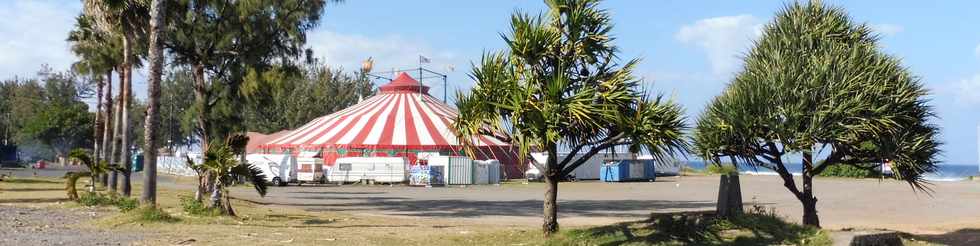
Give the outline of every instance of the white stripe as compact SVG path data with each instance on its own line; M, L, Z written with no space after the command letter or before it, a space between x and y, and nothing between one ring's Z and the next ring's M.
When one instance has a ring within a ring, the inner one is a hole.
M420 107L421 102L416 100L420 98L413 93L410 95L410 99L416 102L414 106L410 105L411 116L419 139L419 143L422 145L433 145L434 141L423 121L422 116L419 111L418 107Z
M378 144L382 133L384 129L391 127L392 126L387 125L388 123L387 119L391 114L396 105L397 107L402 96L398 96L393 102L389 103L388 107L383 112L377 119L373 124L371 130L364 140L363 144Z
M431 105L428 104L439 103L437 102L422 102L421 109L425 112L425 116L428 117L433 124L437 133L450 145L457 145L458 142L455 136L450 130L446 124L443 120L443 116L434 112Z
M391 145L407 145L406 122L406 113L405 108L408 103L408 97L403 94L399 97L399 101L397 103L396 119L394 125L392 140Z
M291 138L280 144L292 144L296 145L303 144L324 131L338 119L345 115L355 113L360 109L369 106L375 101L380 100L383 96L374 96L360 103L337 112L321 117L323 119L314 127L302 132L297 132L296 134L292 134Z
M319 145L324 143L344 129L349 124L358 116L367 113L362 110L360 110L352 114L348 117L342 121L336 126L329 130L326 134L316 140L311 144ZM382 104L387 102L392 97L390 93L383 96L385 100L378 103ZM370 106L375 106L371 112L373 112L381 108L381 107L376 104ZM357 130L355 126L355 129L351 129L351 131Z
M372 134L380 136L380 131L385 127L387 118L395 105L397 100L397 96L383 105L384 110L382 111L374 121L370 121L376 111L362 117L362 122L366 123L356 127L357 131L355 133L353 130L337 142L339 144L350 144L359 135L370 127L370 131L362 143L353 143L358 144L367 143ZM375 139L371 144L377 143L377 137ZM371 124L366 126L365 124Z

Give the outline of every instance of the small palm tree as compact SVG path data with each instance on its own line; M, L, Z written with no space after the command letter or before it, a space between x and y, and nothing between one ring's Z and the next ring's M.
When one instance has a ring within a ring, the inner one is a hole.
M95 163L87 151L83 149L74 149L69 153L69 157L71 160L80 162L90 170L86 172L73 172L66 174L66 189L67 195L70 200L77 200L78 198L76 187L76 183L79 178L87 176L91 178L89 192L95 192L96 182L96 177L106 173L111 169L107 163L103 161L104 162Z
M249 182L261 196L265 195L267 191L266 178L260 169L246 162L242 162L236 156L235 147L224 143L213 142L205 153L203 164L193 166L199 169L206 171L209 175L212 185L211 190L212 194L211 199L211 207L220 207L224 213L231 216L236 216L231 204L229 190L226 188L232 185L243 180Z

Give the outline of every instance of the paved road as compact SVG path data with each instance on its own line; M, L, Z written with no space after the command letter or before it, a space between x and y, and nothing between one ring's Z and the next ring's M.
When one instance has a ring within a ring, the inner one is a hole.
M356 213L428 218L450 218L480 223L537 225L539 219L544 187L539 183L496 186L482 186L435 188L378 185L374 186L302 186L276 187L263 199L247 188L235 190L235 196L273 205L298 207L313 211L344 211ZM951 228L976 227L980 225L980 182L937 182L931 195L913 192L905 182L886 180L862 180L826 178L815 180L815 187L822 224L828 228L856 227L861 228L888 228L922 232L940 231ZM660 178L658 182L616 183L586 182L564 183L560 186L559 201L562 222L568 224L605 224L616 221L641 219L652 212L669 212L714 209L717 192L718 176L701 177L680 177ZM782 185L782 180L774 176L754 176L742 175L743 200L747 203L770 207L791 220L798 221L802 215L799 203Z

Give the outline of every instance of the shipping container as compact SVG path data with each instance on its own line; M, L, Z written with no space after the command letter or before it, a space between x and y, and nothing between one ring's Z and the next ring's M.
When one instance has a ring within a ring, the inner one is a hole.
M655 181L656 177L655 166L653 160L615 160L603 164L600 168L600 180L606 182L640 181Z
M443 173L445 181L447 185L469 185L474 184L473 173L474 171L472 159L464 156L434 156L428 158L428 163L431 168L445 170Z

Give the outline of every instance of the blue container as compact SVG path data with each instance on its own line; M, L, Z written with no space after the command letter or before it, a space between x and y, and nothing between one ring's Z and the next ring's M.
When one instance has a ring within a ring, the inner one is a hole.
M656 180L655 167L653 160L619 160L607 163L600 166L600 180L604 182L644 181L652 181Z

